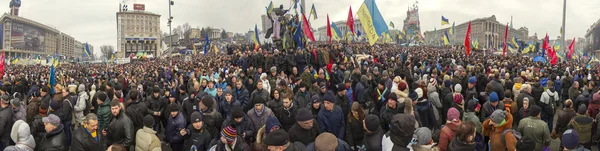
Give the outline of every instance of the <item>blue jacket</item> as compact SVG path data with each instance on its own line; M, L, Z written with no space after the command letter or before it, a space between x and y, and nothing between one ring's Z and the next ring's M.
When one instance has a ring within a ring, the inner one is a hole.
M327 111L325 107L322 107L320 112L318 113L317 120L320 128L320 132L322 133L324 132L328 132L333 134L338 138L344 138L345 128L345 121L344 117L343 112L340 106L336 105L335 104L333 111Z
M184 137L180 135L180 130L186 128L186 121L182 112L178 112L177 116L173 117L169 115L168 117L168 121L165 133L167 142L174 143L183 143L184 141Z
M216 87L211 89L209 88L207 88L203 91L209 94L213 97L216 97L217 91Z

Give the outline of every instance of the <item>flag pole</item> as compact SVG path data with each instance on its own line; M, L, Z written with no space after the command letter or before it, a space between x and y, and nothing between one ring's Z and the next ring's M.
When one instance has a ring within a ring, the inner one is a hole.
M565 31L566 33L565 29L566 15L566 0L563 0L563 12L562 21L562 25L561 29L562 27L561 39L560 46L561 46L560 48L562 52L565 52L565 46L564 48L563 44L565 41Z

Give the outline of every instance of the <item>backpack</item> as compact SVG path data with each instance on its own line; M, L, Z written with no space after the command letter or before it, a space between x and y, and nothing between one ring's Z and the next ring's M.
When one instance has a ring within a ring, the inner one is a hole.
M506 142L505 137L506 133L511 132L514 136L518 143L519 141L522 137L522 135L520 133L513 129L506 129L504 130L503 131L501 136L501 140L504 145L505 146L506 146Z

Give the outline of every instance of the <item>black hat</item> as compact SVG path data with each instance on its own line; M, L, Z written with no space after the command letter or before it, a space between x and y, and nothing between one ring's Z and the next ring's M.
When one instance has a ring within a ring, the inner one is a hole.
M46 92L46 93L50 92L50 89L46 86L45 85L42 89L42 92Z
M346 85L344 83L340 83L342 84L339 84L336 86L337 90L337 92L340 92L346 90Z
M366 129L372 132L373 132L379 129L379 123L380 123L379 119L376 115L370 114L366 116L365 119L364 124L365 122Z
M387 79L381 79L378 84L380 84L385 86L386 80Z
M255 103L253 104L264 104L265 103L265 99L263 97L257 96L259 97L254 97L252 101Z
M238 106L236 106L232 108L231 116L234 118L240 118L244 116L244 113L242 108Z
M154 123L155 123L154 118L150 115L146 115L143 119L143 123L145 127L153 127Z
M153 93L159 93L160 92L160 88L156 87L153 88Z
M195 111L195 112L192 113L190 117L190 120L193 124L194 122L198 122L202 121L202 116L200 112Z
M316 94L312 96L311 99L312 103L322 102L321 101L321 99L319 95L317 94Z
M335 103L335 95L330 92L332 91L329 91L324 95L323 100L326 101L330 102Z
M179 110L179 106L176 104L171 104L169 107L169 111L172 112L178 112Z
M542 108L536 105L533 105L529 107L529 114L527 115L532 116L536 116L540 114L542 109L540 109Z
M394 93L390 93L388 96L388 101L390 99L396 101L398 101L398 98L396 94Z
M268 146L283 146L289 143L289 135L285 130L281 129L277 129L269 133L264 139L264 144Z
M214 98L210 95L204 95L206 96L202 97L201 102L203 104L208 108L212 108L212 107L214 104Z
M300 109L299 109L296 114L296 118L295 116L296 121L305 121L312 120L314 117L313 116L308 109L304 108Z

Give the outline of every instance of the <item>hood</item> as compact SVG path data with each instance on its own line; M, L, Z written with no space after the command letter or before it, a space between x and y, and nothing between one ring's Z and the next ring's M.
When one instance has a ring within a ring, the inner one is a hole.
M553 92L556 92L550 89L548 89L546 90L547 94L551 97L555 97L554 96L555 93Z
M428 83L427 88L428 93L437 92L436 86L429 84Z
M411 142L414 130L415 130L415 117L409 114L405 114L401 113L402 114L397 114L393 116L391 122L390 127L391 127L389 132L388 135L391 135L391 141L395 144L399 146L406 146Z
M35 141L33 137L30 133L30 128L28 124L22 120L17 120L13 125L12 129L13 129L10 134L12 140L17 143L26 144L32 146L30 147L35 147Z
M447 122L444 127L447 127L453 131L456 131L460 124L461 124L460 120L459 122L451 122L449 123Z
M505 118L506 122L505 124L501 126L496 128L495 131L495 133L502 133L503 130L507 129L511 129L513 124L513 116L511 114L507 114L506 119Z
M522 83L514 83L513 88L514 86L514 90L516 90L520 91L522 86Z
M273 117L269 117L266 122L265 127L266 127L265 132L267 135L269 132L269 130L275 126L280 126L278 127L283 128L281 124L280 123L277 118Z
M477 144L476 143L470 144L469 144L462 140L455 138L454 138L452 142L448 145L448 148L451 148L455 150L466 150L475 149Z
M594 93L592 99L593 100L589 103L594 104L600 104L600 94L596 93Z

